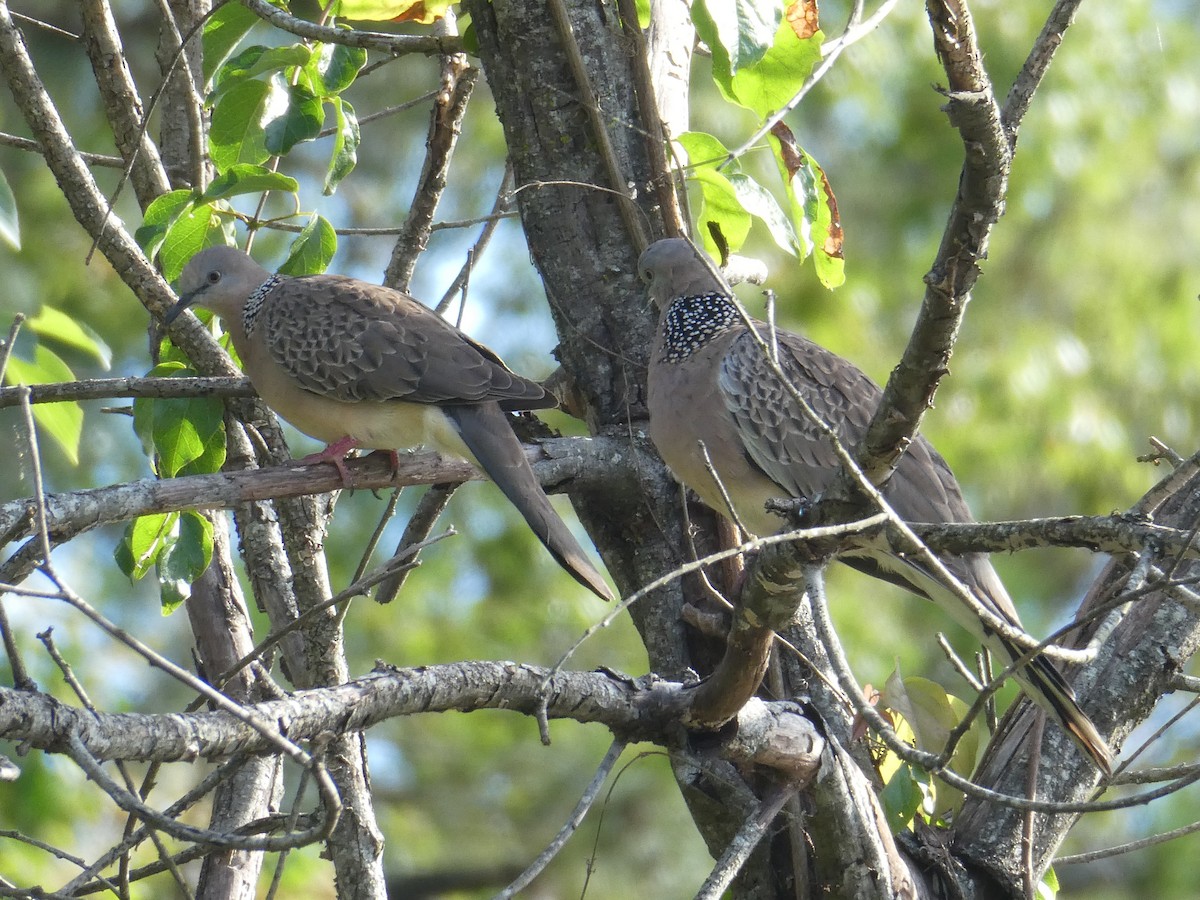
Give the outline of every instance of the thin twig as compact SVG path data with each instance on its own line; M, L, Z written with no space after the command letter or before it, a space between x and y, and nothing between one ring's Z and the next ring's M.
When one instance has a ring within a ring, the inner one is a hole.
M1092 862L1136 851L1177 839L1200 831L1200 822L1193 823L1159 834L1107 848L1077 854L1055 857L1054 866L1066 866Z
M402 588L409 574L417 564L419 548L427 545L430 533L461 482L453 482L431 485L422 496L402 535L392 556L392 560L405 560L406 564L398 568L390 568L392 574L379 582L375 597L376 603L385 604L392 602Z
M58 667L64 678L76 695L85 709L95 713L97 710L86 690L76 677L72 668L60 652L52 636L52 629L48 628L37 636L42 642L51 658ZM170 872L183 897L191 900L193 894L183 875L171 859L171 855L157 829L148 827L148 836L153 843L160 859ZM126 761L118 760L116 764L128 791L132 794L135 790L133 778Z
M80 158L91 165L113 168L123 169L127 163L120 157L82 151L77 151ZM6 133L0 133L0 144L18 149L41 154L43 153L42 147L34 140ZM17 18L16 13L13 18Z
M531 883L557 855L570 837L574 834L599 794L601 789L626 746L625 742L619 739L613 741L571 815L551 842L516 879L494 896L493 900L509 900Z
M466 298L466 293L472 268L487 246L500 222L509 215L509 210L513 201L514 176L511 161L505 165L505 171L495 198L491 214L482 218L484 227L467 254L467 258L458 274L448 287L435 308L438 313L444 313L455 294L461 291L463 295L463 304L460 308L460 319Z
M254 397L258 395L247 377L196 377L122 377L36 384L28 386L30 403L41 403L120 398L136 398L171 399L203 397ZM2 387L0 391L0 409L20 404L20 390L15 387Z
M463 122L479 71L468 64L464 54L453 53L443 56L443 83L435 98L432 110L426 152L416 191L385 272L384 284L402 291L407 291L419 256L427 246L434 214L448 183L448 172ZM441 29L449 31L455 27L452 15L438 23Z
M361 126L424 104L437 97L440 89L435 89L409 101L384 108L375 112L357 117L357 122ZM329 137L338 133L338 126L332 126L322 130L316 135L317 139Z
M723 896L754 850L766 834L768 828L791 798L797 794L794 786L784 784L774 787L737 832L695 896L697 900L716 900Z

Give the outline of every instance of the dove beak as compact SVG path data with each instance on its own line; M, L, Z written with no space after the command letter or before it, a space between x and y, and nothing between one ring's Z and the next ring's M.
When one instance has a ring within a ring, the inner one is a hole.
M163 317L163 324L169 327L197 298L199 291L193 291L181 296L175 305L171 307Z

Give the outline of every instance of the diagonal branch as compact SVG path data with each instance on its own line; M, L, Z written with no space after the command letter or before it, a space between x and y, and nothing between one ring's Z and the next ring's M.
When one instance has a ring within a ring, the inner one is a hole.
M925 276L926 292L910 341L889 380L859 455L864 474L876 485L885 482L917 430L942 378L948 373L948 364L970 294L979 274L979 262L985 258L991 230L1003 211L1012 154L1001 124L1001 115L988 78L965 0L928 0L927 6L936 49L948 79L945 110L952 124L960 132L966 155L958 189L940 247L930 272Z
M431 233L434 214L447 185L450 165L470 98L479 73L477 69L468 67L465 58L455 57L446 66L451 83L448 91L439 92L432 108L426 156L412 205L395 243L392 256L385 273L385 284L403 291L408 290L418 256L425 250Z
M129 175L140 205L144 209L158 196L170 191L170 185L156 146L145 133L143 106L131 73L125 61L121 40L107 0L85 0L80 6L83 28L83 40L101 96L103 109L118 149L127 163L136 158Z

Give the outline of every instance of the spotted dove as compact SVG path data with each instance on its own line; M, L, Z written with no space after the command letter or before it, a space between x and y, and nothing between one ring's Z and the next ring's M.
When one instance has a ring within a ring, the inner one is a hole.
M180 300L164 320L169 324L194 302L220 314L250 379L266 403L299 430L328 444L324 452L305 458L304 462L328 461L337 466L348 484L343 458L353 446L393 451L424 445L477 463L507 496L554 558L580 583L605 600L613 598L612 592L553 508L534 475L504 411L546 408L555 402L539 384L515 374L494 354L405 293L335 274L292 277L270 274L245 253L231 247L212 247L194 256L180 278Z
M649 433L668 467L711 508L733 516L754 534L775 534L784 522L763 507L770 498L816 499L830 487L842 468L833 447L776 376L725 285L688 240L668 238L652 244L639 259L639 272L662 313L648 372ZM853 451L862 440L882 394L878 386L850 362L797 335L755 323L765 343L776 342L780 369L817 415L834 430L843 446ZM905 451L882 494L898 515L908 522L963 523L973 521L960 489L946 462L923 436L918 436ZM959 622L1012 662L1024 653L994 631L916 558L879 552L857 551L842 556L842 561L938 602ZM1106 774L1111 770L1111 753L1088 716L1078 706L1071 688L1047 657L1038 655L1017 670L1016 676L1028 694L1056 719ZM941 555L940 560L988 611L1018 629L1017 611L986 554Z

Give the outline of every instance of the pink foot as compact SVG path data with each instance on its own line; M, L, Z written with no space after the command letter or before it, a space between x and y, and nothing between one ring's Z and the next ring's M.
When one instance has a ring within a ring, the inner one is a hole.
M359 442L353 438L346 436L326 446L324 450L304 457L294 462L298 465L313 465L323 463L330 463L337 468L344 488L351 488L352 479L344 461L348 452L358 446Z

